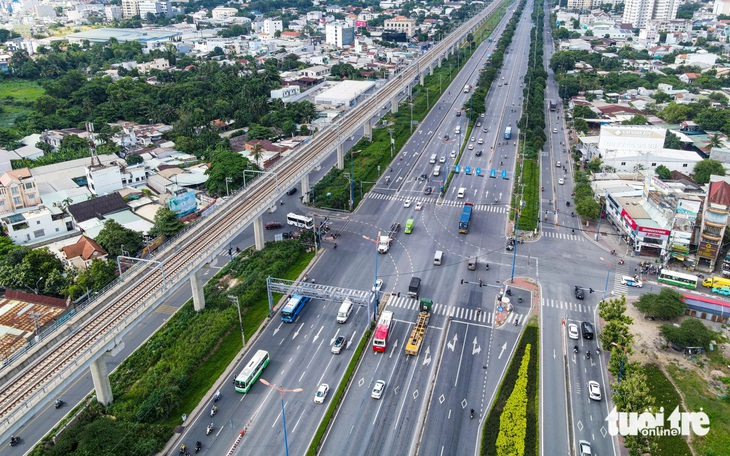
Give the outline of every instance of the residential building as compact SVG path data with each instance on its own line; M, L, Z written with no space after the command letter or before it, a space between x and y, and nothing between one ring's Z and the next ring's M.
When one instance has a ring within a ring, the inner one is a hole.
M212 19L220 20L225 19L236 16L238 13L238 9L229 7L220 6L215 8L211 11Z
M20 245L42 245L60 237L68 236L69 232L76 231L72 218L64 211L58 208L47 208L43 206L38 206L29 211L18 214L13 214L0 218L0 222L8 236L12 239L13 243Z
M408 38L412 37L415 33L416 27L416 22L414 19L408 18L404 16L396 16L395 18L384 20L384 29L399 32L405 33Z
M345 24L338 22L326 24L325 31L325 40L327 44L340 48L351 45L354 41L354 28L346 26Z
M111 22L116 21L123 19L123 8L118 5L105 5L105 14L107 21Z
M263 22L263 33L269 36L274 36L276 31L283 32L283 21L281 20L265 19Z
M712 175L703 208L699 242L697 254L698 258L698 268L709 272L713 271L719 254L722 248L722 241L730 213L730 177Z
M666 21L675 19L679 4L679 0L626 0L624 8L623 18L623 22L632 24L634 28L644 29L650 20Z
M91 165L86 168L87 185L89 190L95 195L100 196L111 194L123 188L120 167L116 164L112 163L107 165L101 165L97 164Z
M75 244L68 245L61 248L61 251L64 255L66 263L80 270L84 270L88 268L95 259L106 260L108 254L97 242L90 238L82 235Z
M122 0L122 17L125 19L131 18L135 16L139 16L140 14L139 4L141 0Z
M713 7L713 15L726 15L730 14L730 0L715 0Z
M42 202L35 181L28 168L20 169L9 171L0 176L0 213L13 212L17 210L37 206Z

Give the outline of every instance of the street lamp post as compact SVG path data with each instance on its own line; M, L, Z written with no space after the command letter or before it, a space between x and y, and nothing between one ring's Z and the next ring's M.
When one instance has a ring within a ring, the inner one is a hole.
M372 317L372 321L375 321L377 313L376 303L377 301L377 291L375 286L377 282L378 270L378 258L379 254L378 249L378 241L382 233L379 230L376 241L364 235L361 236L366 240L373 242L375 245L375 269L373 287L373 291L375 295L372 300L372 311L371 313Z
M238 296L234 295L227 295L228 300L236 305L238 313L239 320L239 324L242 338L242 347L245 347L245 337L242 322L242 317L240 308L240 304Z
M425 87L427 94L427 110L430 109L429 91L429 88L427 87Z
M39 290L38 285L41 280L43 280L43 277L39 277L36 282L34 290L35 292L35 294L39 294Z
M259 381L271 388L279 391L281 400L282 417L284 436L285 455L288 456L289 454L287 435L286 423L285 414L284 393L290 392L295 393L303 392L303 388L288 389L278 386L272 384L260 377Z
M600 227L602 216L603 209L602 211L603 205L602 207L600 196L599 197L599 215L596 234L595 239L597 242L599 239ZM567 148L567 143L566 146Z
M226 177L225 179L226 187L227 197L229 197L229 188L228 184L232 182L234 180L230 177Z
M611 267L612 267L612 262L601 257L600 256L600 260L607 264L607 271L606 280L604 288L602 301L605 301L608 285Z
M394 133L394 129L390 128L389 127L388 131L390 138L390 144L391 158L393 157L394 153L394 141L392 135Z

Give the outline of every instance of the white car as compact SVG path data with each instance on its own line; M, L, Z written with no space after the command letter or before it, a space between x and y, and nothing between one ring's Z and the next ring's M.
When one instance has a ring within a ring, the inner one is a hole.
M592 456L592 449L590 443L584 440L580 440L579 443L579 456Z
M379 292L381 289L383 285L383 280L378 278L372 288L372 291L375 292Z
M481 113L480 116L482 118L486 117L485 116L485 113Z
M624 284L629 286L641 288L643 287L643 283L640 279L631 277L629 276L623 276L621 279L621 284Z
M579 339L579 333L577 324L569 324L568 327L568 334L570 339L574 339L575 340Z
M409 208L411 206L412 202L410 200L406 200L403 205L404 208Z
M557 128L553 128L553 131L552 131L554 134L558 132Z
M439 160L439 163L445 163L446 159L446 157L445 156L441 156Z
M560 185L564 185L565 181L564 178L560 178L559 177L558 182Z
M384 380L378 380L375 384L373 389L371 393L371 397L375 399L380 399L382 396L386 384Z
M591 400L600 401L601 399L601 392L599 383L595 381L589 381L588 383L588 387L589 397Z
M473 142L475 141L475 137L471 137L470 141Z
M415 210L417 211L421 211L423 206L423 204L422 202L418 202L417 204L416 202Z
M468 149L470 150L474 150L474 145L470 144L469 143Z
M324 401L328 393L329 389L329 385L325 383L324 383L319 386L319 387L314 397L314 403L317 404L323 404Z
M456 150L452 150L450 153L450 158L455 158L456 156Z
M483 139L481 138L479 138L477 142L477 143L481 145L482 143L483 145Z

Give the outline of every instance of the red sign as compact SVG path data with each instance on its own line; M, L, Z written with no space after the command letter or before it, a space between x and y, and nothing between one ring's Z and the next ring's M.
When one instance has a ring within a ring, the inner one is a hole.
M636 230L637 229L637 225L636 223L631 216L627 213L625 209L622 209L621 215L631 228L632 230Z
M643 232L649 235L651 235L651 237L667 237L672 233L670 232L672 231L663 229L650 227L639 227L638 231Z
M355 27L367 27L367 21L360 20L356 20L355 23Z

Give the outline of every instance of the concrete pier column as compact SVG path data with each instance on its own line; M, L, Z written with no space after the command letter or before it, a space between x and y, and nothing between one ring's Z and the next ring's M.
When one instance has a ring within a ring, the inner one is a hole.
M109 355L106 353L91 363L90 368L94 387L98 402L105 406L109 405L113 401L113 397L109 379L108 370L106 362Z
M434 66L432 63L429 67L429 75L433 76L434 70Z
M302 201L305 203L311 202L309 196L310 188L309 178L308 174L303 176L301 181L302 191Z
M369 119L365 122L364 127L364 136L369 139L368 140L368 141L372 141L373 136L372 127L370 119ZM393 106L397 106L397 103L396 105Z
M396 114L398 113L398 108L399 98L396 94L391 100L391 113Z
M439 57L437 61L438 63L438 67L441 68L442 66L443 56Z
M262 216L258 216L253 222L255 246L256 250L263 250L265 245L264 232L264 225Z
M203 269L201 268L192 275L190 279L192 295L193 299L194 309L197 312L203 311L205 307L205 299L204 295L203 284L199 275Z
M419 74L420 84L422 86L424 86L425 82L425 75L426 74L423 73Z
M344 169L344 149L343 144L339 144L337 147L337 169Z

